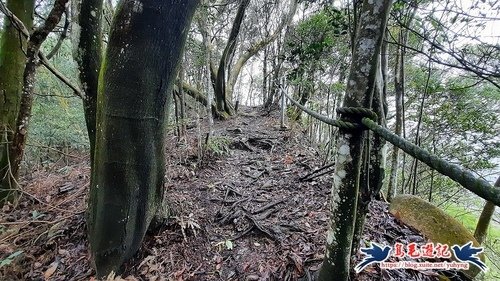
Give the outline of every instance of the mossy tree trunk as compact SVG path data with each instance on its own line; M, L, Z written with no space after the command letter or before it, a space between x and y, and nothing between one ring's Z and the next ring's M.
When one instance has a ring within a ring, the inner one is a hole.
M12 176L9 156L10 144L14 134L17 117L19 112L23 82L23 74L26 62L26 57L25 53L27 45L27 40L16 28L7 16L4 20L4 25L0 42L0 180L0 205L15 198L17 186L15 180ZM27 0L23 1L15 0L7 0L6 7L17 16L18 19L22 21L27 29L31 30L33 23L34 0Z
M90 195L88 227L91 250L98 276L102 277L113 271L119 272L121 267L138 249L149 225L161 206L164 188L165 166L164 162L166 118L172 98L172 87L180 60L192 17L199 0L122 0L118 6L115 13L106 54L100 71L97 112L96 143Z
M372 132L367 132L368 137L368 141L366 142L363 163L360 187L360 195L358 200L356 221L352 249L353 256L358 250L370 202L380 194L385 176L386 156L386 141L379 135ZM372 102L372 109L378 116L378 123L386 127L386 116L387 110L386 106L387 68L387 42L385 39L381 47L381 57L380 66L377 77Z
M34 88L36 80L36 68L39 64L39 57L40 47L57 25L66 9L66 5L69 0L57 0L54 5L43 25L35 29L31 34L27 43L26 54L26 63L23 74L23 84L19 110L16 122L15 130L12 141L9 153L9 157L11 162L12 177L16 180L18 179L20 167L26 144L28 129L30 123L32 107L34 95Z
M488 229L495 210L495 206L496 205L491 202L487 201L479 218L475 231L474 236L479 243L482 244L486 238ZM495 187L500 188L500 176L495 183Z
M102 28L103 0L73 0L72 15L73 20L72 25L73 56L78 65L80 80L84 94L83 102L86 124L90 146L90 157L93 158L95 144L96 122L96 111L99 71L101 63L102 51Z
M322 281L339 280L349 280L351 252L357 211L357 204L359 193L361 164L365 135L362 131L340 129L338 138L335 171L330 202L330 219L327 234L326 252L322 266L320 270L318 280ZM360 22L355 41L353 51L352 63L343 105L345 107L360 107L371 108L371 104L378 68L380 50L392 0L376 1L365 0L362 5L360 17ZM349 120L352 116L342 116Z

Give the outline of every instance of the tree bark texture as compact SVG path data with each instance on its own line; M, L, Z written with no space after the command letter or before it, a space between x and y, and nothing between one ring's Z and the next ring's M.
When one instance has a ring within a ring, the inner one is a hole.
M164 161L166 121L169 106L172 101L172 88L193 14L198 4L199 0L122 0L117 8L111 30L107 51L100 71L97 111L96 144L89 204L88 230L91 249L99 278L113 272L119 272L122 265L137 251L146 232L153 218L160 209L164 190L165 165Z
M0 205L15 198L16 181L12 178L11 171L11 162L9 158L10 145L14 134L17 117L19 112L23 82L23 76L26 60L27 39L18 30L8 17L5 17L3 31L0 43L0 180ZM17 0L7 0L6 7L18 17L24 24L26 28L31 29L33 21L34 0L21 1Z
M385 176L386 154L386 141L379 135L369 131L368 145L364 148L368 148L364 156L365 165L363 171L362 180L360 186L360 195L358 199L356 223L355 228L352 251L353 255L358 251L359 245L361 238L370 202L378 195L382 187ZM372 110L377 113L378 118L377 122L386 128L386 112L384 108L385 94L385 89L386 83L385 79L386 75L387 57L385 54L387 44L385 40L382 45L381 56L380 69L376 79L375 89L372 101Z
M365 137L363 131L347 131L341 128L338 140L335 171L330 201L330 219L327 233L326 254L319 275L319 281L336 280L349 280L350 270L350 260L356 217L359 192L361 163ZM381 45L392 1L388 0L380 1L364 0L361 10L360 22L353 50L352 62L343 107L361 107L370 108L377 74ZM355 116L342 116L348 120Z
M83 102L86 124L90 146L90 156L92 161L94 156L96 125L96 113L99 71L101 65L102 51L102 28L103 0L77 0L72 1L73 7L72 12L73 12L72 35L74 49L73 56L78 65L80 81L84 92L84 97Z

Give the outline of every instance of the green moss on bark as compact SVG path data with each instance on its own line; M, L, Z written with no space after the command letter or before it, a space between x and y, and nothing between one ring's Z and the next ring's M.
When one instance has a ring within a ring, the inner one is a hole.
M193 13L199 0L178 1L172 0L123 0L118 6L114 20L107 51L101 68L97 106L97 117L96 138L89 206L88 226L91 249L98 276L105 276L112 271L119 272L122 265L137 251L152 220L161 205L163 197L165 170L164 156L165 150L164 144L168 108L171 100L172 86Z
M3 31L0 41L0 142L0 205L4 203L6 200L10 201L15 198L16 181L10 175L9 146L5 144L11 142L19 111L23 81L23 76L26 60L25 52L26 50L26 40L7 18L5 17ZM29 31L33 24L33 20L34 0L27 0L23 1L15 0L7 0L7 8L17 16L23 22Z

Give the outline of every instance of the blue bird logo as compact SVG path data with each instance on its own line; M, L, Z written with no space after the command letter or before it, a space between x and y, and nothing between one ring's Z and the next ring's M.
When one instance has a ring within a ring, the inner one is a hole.
M476 256L480 253L484 251L482 247L476 248L477 247L472 247L472 242L469 242L461 247L455 244L452 248L453 251L455 256L459 261L464 262L472 263L473 264L480 268L483 272L487 270L487 269L486 265Z
M374 263L378 263L383 262L388 259L389 256L392 249L390 246L386 246L383 248L379 245L375 243L371 242L371 247L367 248L362 248L359 250L367 256L354 268L356 273L358 273L368 266Z

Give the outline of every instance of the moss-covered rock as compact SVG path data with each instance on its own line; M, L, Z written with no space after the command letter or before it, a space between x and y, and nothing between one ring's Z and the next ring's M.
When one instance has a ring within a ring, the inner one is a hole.
M471 241L475 247L481 246L474 237L472 233L465 228L461 223L434 205L416 196L408 195L401 195L394 198L390 205L389 210L393 215L407 225L411 226L419 231L432 242L450 245L463 245ZM471 265L470 269L464 273L473 279L480 271L477 267ZM484 255L480 253L480 259L484 262Z

